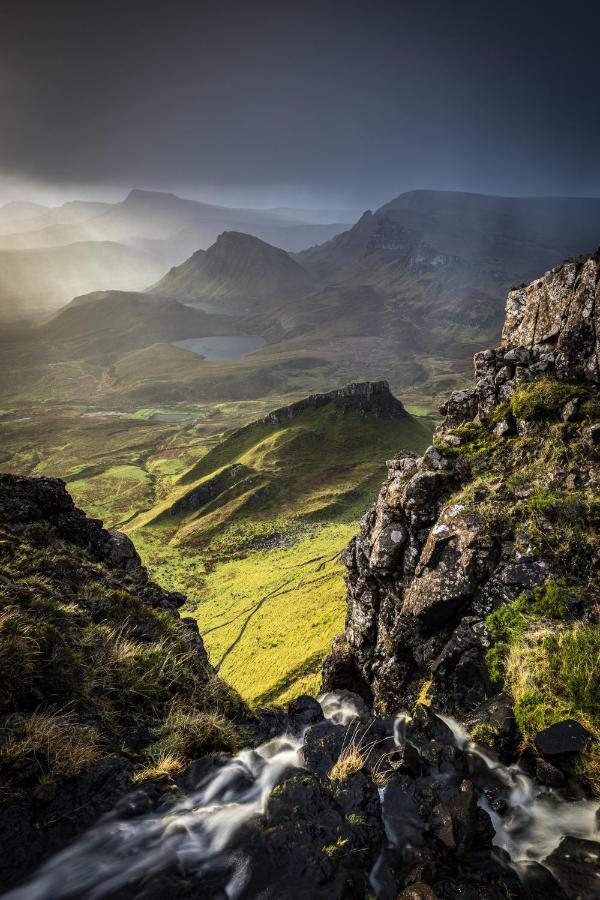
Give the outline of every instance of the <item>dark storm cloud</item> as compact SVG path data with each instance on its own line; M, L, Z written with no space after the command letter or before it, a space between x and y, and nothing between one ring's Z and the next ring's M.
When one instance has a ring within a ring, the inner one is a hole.
M424 186L521 193L600 193L600 66L597 45L600 14L576 2L553 12L548 3L231 3L226 4L56 2L5 4L0 15L0 173L47 182L171 186L195 184L247 188L303 185L359 203L383 200L406 188Z

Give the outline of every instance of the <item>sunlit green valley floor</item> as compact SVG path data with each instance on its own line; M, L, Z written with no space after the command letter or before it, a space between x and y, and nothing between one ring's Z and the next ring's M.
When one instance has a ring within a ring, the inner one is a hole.
M252 703L281 703L303 692L318 690L321 663L331 644L332 638L343 629L345 610L345 588L339 554L358 528L356 522L317 524L298 528L287 545L250 551L237 558L211 565L191 548L178 548L165 543L160 530L138 532L136 544L155 578L169 588L186 591L189 605L181 612L196 618L212 663L218 667L221 675Z

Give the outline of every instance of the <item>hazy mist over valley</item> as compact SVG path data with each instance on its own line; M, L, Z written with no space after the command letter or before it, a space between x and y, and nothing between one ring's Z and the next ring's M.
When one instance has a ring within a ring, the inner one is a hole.
M559 12L541 4L409 3L205 4L32 3L0 12L0 899L14 900L593 900L600 880L600 492L600 122L598 14L578 2Z

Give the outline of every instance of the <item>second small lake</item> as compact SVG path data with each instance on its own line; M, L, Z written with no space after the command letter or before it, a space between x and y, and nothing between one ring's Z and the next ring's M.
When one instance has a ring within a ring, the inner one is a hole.
M267 341L259 335L236 335L234 336L218 336L199 338L191 338L174 342L174 346L203 356L208 360L214 361L225 360L236 360L241 359L250 353L264 346Z

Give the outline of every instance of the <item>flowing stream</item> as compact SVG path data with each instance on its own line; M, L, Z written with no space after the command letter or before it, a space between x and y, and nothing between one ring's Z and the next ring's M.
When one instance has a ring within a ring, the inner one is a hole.
M301 766L303 738L284 734L252 750L246 749L204 778L191 794L153 813L127 817L111 812L81 838L45 863L28 883L4 895L3 900L95 900L111 896L135 877L157 874L173 863L200 876L217 871L227 872L226 897L234 900L242 895L247 881L246 868L248 860L227 852L238 829L263 810L271 792L289 769ZM441 717L451 729L457 746L505 788L506 811L501 815L492 809L482 795L480 802L491 817L496 832L495 843L507 850L518 870L520 863L545 859L566 834L597 841L596 804L587 801L565 802L535 783L516 766L503 766L492 754L471 743L461 724L447 717ZM411 840L411 819L394 808L394 799L385 787L380 790L384 823L389 842L398 845ZM357 702L342 694L330 693L319 698L325 717L344 726L366 711ZM409 718L405 713L396 718L394 731L396 744L404 741L404 727ZM383 896L378 890L377 864L370 879L377 896Z

